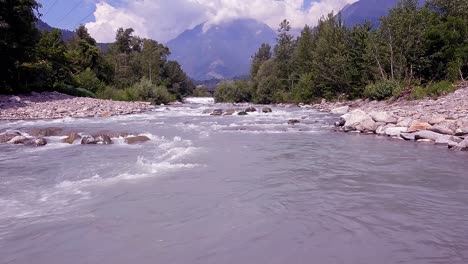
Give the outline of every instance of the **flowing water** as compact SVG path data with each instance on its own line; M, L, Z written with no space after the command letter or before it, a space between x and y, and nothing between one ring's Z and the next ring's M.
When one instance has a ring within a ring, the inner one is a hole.
M169 263L173 264L276 263L348 263L365 264L388 263L440 263L461 264L468 263L468 153L450 152L443 147L405 142L371 136L330 132L331 116L302 108L273 108L273 113L214 117L201 113L205 109L219 107L205 104L188 104L136 115L107 118L1 122L0 130L56 126L91 133L98 130L127 131L149 136L152 140L148 143L130 146L117 139L114 145L100 146L67 145L59 142L61 138L52 138L50 144L40 149L0 144L0 263L78 264L87 263ZM301 124L293 126L287 124L288 119L301 119Z

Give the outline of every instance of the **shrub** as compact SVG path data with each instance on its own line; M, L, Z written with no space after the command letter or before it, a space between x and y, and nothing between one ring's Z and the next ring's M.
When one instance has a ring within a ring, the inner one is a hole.
M191 96L196 97L212 97L212 94L210 92L209 93L205 87L200 87L202 88L196 88L193 92Z
M81 97L90 97L95 98L96 96L94 93L86 89L81 88L77 88L73 86L65 84L57 84L54 86L54 90L58 92L74 96Z
M316 89L314 89L313 79L314 79L312 74L311 73L307 73L307 74L302 75L299 81L293 88L290 96L291 100L295 103L308 103L312 101L316 96Z
M440 96L445 95L454 91L455 89L453 85L448 81L439 81L441 82L437 82L431 83L425 87L418 86L412 89L411 96L410 94L411 99L423 99L427 97L436 98Z
M214 96L216 102L225 102L236 103L249 102L252 100L253 94L250 83L244 80L239 80L237 81L226 81L219 84L216 89Z
M76 86L79 87L86 89L94 93L104 88L104 83L100 81L94 72L89 68L86 69L86 70L74 76L73 75L73 80Z
M167 104L176 100L176 97L170 93L165 86L157 86L153 84L149 79L143 78L140 82L135 84L132 88L141 100L150 101L154 104Z
M384 100L389 98L393 96L397 96L401 93L402 88L401 84L395 81L387 80L383 81L380 81L373 84L371 84L367 85L364 91L364 96L370 99L375 100Z

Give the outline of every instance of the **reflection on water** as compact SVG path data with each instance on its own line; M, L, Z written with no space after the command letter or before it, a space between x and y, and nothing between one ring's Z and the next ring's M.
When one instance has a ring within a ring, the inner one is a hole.
M35 149L4 145L0 145L0 263L306 263L468 263L468 154L450 152L436 146L397 141L371 136L338 134L329 131L330 116L302 108L273 108L273 114L254 113L248 116L210 116L201 112L211 108L236 108L229 105L213 106L201 101L190 105L158 108L153 112L136 115L97 119L69 119L49 121L20 121L0 123L0 130L55 126L77 129L89 133L102 129L148 135L153 139L147 144L129 146L118 140L112 146L87 146L62 144L59 137L46 147ZM299 119L301 123L293 126L287 124L289 119Z

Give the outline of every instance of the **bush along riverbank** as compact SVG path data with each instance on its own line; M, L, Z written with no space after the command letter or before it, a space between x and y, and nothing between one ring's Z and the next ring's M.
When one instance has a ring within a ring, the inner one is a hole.
M344 102L330 102L322 101L322 103L314 105L313 108L333 113L340 116L339 120L335 123L336 130L346 132L352 132L381 135L405 140L430 143L444 145L453 150L462 151L468 151L468 82L460 85L459 89L452 93L435 99L426 99L410 101L405 100L389 101L378 101L360 100Z

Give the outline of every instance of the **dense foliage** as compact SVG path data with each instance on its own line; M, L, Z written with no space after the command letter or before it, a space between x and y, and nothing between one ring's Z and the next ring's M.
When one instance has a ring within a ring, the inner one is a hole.
M286 19L280 25L277 43L273 48L264 43L252 58L251 79L249 83L243 83L244 87L239 87L240 83L221 84L218 89L216 100L234 102L244 101L249 98L258 103L295 102L309 103L322 98L356 98L365 97L378 100L410 94L410 98L417 98L440 95L453 90L452 83L458 80L465 80L468 74L468 8L466 0L431 0L423 7L419 7L417 0L402 0L385 16L380 19L380 27L376 28L369 23L348 28L342 21L339 15L330 14L320 19L316 27L305 26L300 35L295 39L290 32L291 27ZM242 93L228 91L227 86L237 91L246 91Z
M164 103L181 98L192 93L194 86L192 82L183 71L177 62L167 60L170 53L169 49L156 41L148 39L143 39L133 35L133 29L117 29L115 43L111 44L107 52L103 53L85 27L81 26L76 30L73 38L64 43L60 30L39 32L36 28L39 4L33 0L2 0L0 4L0 56L0 93L21 93L33 91L47 91L54 90L80 96L92 96L120 100L147 100L156 103Z

